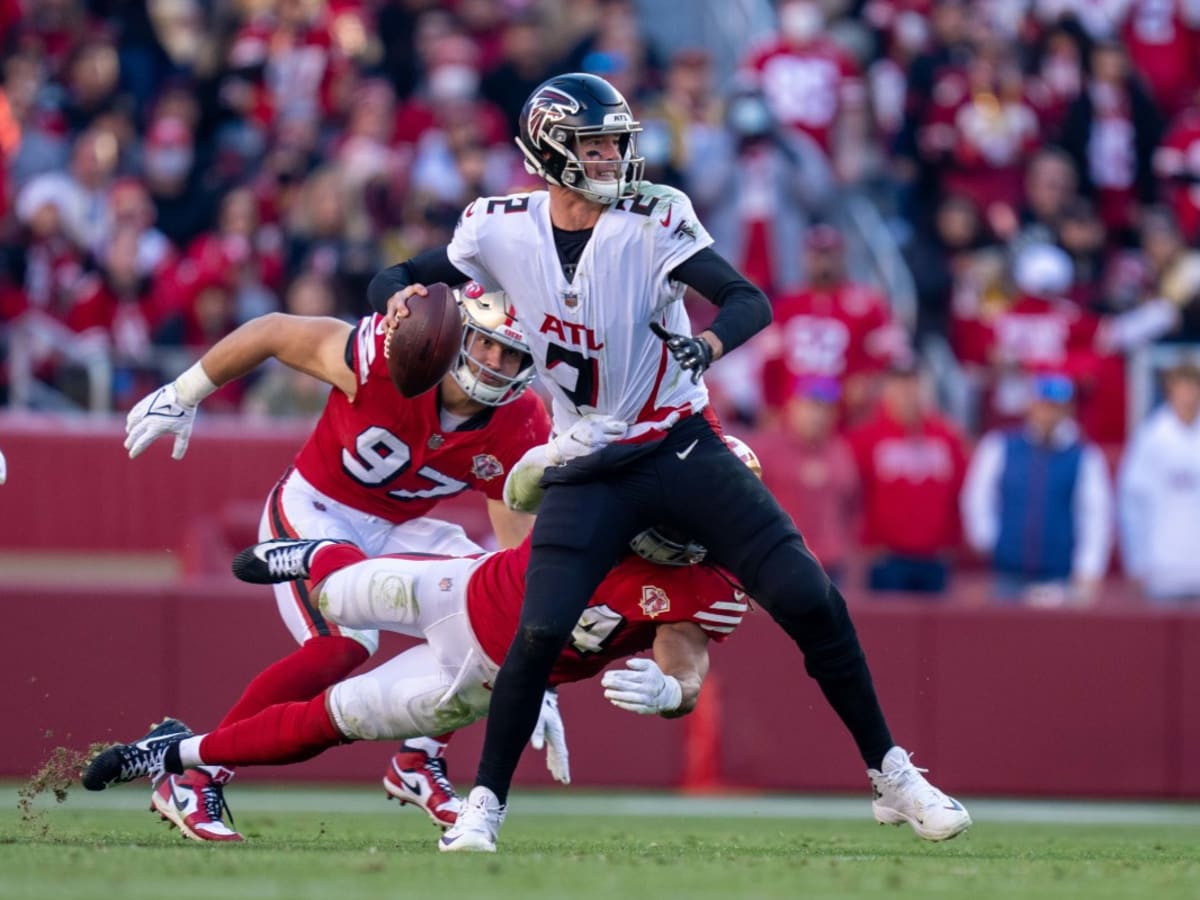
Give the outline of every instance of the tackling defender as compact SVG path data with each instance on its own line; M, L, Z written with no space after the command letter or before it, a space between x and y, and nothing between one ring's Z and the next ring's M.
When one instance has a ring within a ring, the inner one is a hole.
M488 714L491 682L516 633L531 546L528 538L517 548L476 557L435 559L393 556L370 559L356 546L332 540L282 540L263 542L239 554L233 569L244 580L269 584L291 576L311 579L323 614L344 627L388 629L424 640L371 671L339 683L309 701L278 704L206 734L194 735L178 721L169 718L136 743L114 745L94 757L81 778L86 789L101 790L111 784L214 765L235 766L290 763L308 759L333 746L351 741L397 739L462 727ZM598 586L551 674L552 686L590 678L615 661L650 649L654 658L629 659L626 668L607 671L602 681L607 699L626 711L676 718L693 710L708 668L708 641L721 641L734 632L748 608L747 598L718 568L694 562L652 529L638 536L633 546L663 562L655 563L629 554ZM757 466L748 448L742 453Z
M588 599L632 536L652 523L663 523L692 535L755 597L802 650L806 668L855 740L876 794L873 813L880 822L910 822L921 837L937 841L955 836L971 824L967 810L928 783L891 736L846 604L771 494L727 451L706 413L705 368L768 324L771 306L764 295L715 252L685 193L641 180L644 163L634 144L640 128L624 98L611 84L591 74L552 77L533 91L520 114L518 143L529 171L547 182L547 191L477 199L465 208L448 247L427 251L376 276L369 289L373 306L391 316L404 316L407 300L423 283L477 281L489 289L509 291L543 383L552 395L554 427L559 434L597 415L619 440L583 458L546 470L545 496L532 532L532 550L518 634L497 675L477 779L457 822L442 838L441 850L494 850L514 769L536 721L549 674ZM693 337L682 299L688 286L721 307L710 328Z
M540 398L525 390L535 374L526 343L502 293L485 293L478 285L468 285L458 294L464 321L463 342L456 367L442 379L438 389L408 400L391 383L383 354L386 338L382 317L371 315L354 325L335 319L272 314L248 322L214 345L192 368L139 402L128 415L126 447L134 459L159 436L174 435L173 457L180 460L186 451L198 405L212 391L272 358L329 383L333 389L315 429L267 500L260 526L260 538L328 538L351 541L370 555L415 551L452 555L482 552L459 526L428 516L438 502L468 489L482 492L500 547L516 547L528 533L533 517L507 509L501 496L505 475L527 450L547 439L550 422ZM378 649L378 631L338 626L317 609L309 582L297 581L275 587L280 616L300 647L258 674L222 721L226 726L283 701L307 701L344 678ZM233 774L229 768L215 766L163 780L153 794L151 806L188 836L202 840L241 840L223 821L223 786ZM453 822L460 802L445 779L444 737L413 736L389 764L383 783L390 796L419 805L444 826Z

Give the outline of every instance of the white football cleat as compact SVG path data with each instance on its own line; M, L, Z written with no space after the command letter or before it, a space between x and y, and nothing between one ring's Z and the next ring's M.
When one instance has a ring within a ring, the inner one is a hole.
M910 760L911 754L894 745L885 756L880 770L867 769L874 792L872 808L875 819L880 823L897 825L907 822L921 838L931 841L942 841L956 837L972 824L971 816L960 803L932 785L921 774L928 770L915 767Z
M485 787L476 786L471 791L461 809L455 824L442 835L439 842L439 849L444 852L495 852L497 835L506 813L506 805L501 805L494 792Z

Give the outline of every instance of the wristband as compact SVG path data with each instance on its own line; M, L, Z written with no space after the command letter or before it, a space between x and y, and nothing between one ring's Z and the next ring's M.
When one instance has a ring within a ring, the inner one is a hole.
M179 403L185 407L194 408L204 399L218 389L218 385L213 382L204 369L200 362L196 362L193 366L180 375L173 383Z

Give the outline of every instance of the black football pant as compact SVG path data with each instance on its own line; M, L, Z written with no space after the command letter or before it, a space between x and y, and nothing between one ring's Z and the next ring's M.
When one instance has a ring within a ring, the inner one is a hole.
M726 446L703 416L692 416L675 425L663 439L642 445L614 445L570 465L546 470L546 492L535 522L525 596L516 636L495 680L476 783L491 788L504 803L519 757L536 723L550 671L596 587L626 551L630 538L648 526L668 524L709 548L709 559L730 570L749 594L787 632L803 652L806 667L852 735L868 767L878 768L892 741L877 700L865 658L842 597L805 546L792 521L758 479Z

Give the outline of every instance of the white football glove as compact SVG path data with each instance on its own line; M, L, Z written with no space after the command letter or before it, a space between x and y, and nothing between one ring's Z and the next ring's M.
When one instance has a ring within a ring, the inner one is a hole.
M0 484L4 484L7 479L7 465L6 460L2 452L0 452Z
M664 675L654 660L644 657L634 657L626 661L627 668L605 671L601 684L605 689L604 696L617 707L639 714L648 715L672 711L678 708L682 701L682 689L677 679L669 675Z
M135 458L163 434L175 434L172 458L179 461L186 452L196 414L196 406L186 406L179 399L174 383L163 386L143 399L130 410L126 422L127 437L124 443L131 459Z
M552 438L547 444L547 460L551 466L558 466L592 453L623 437L628 427L624 422L614 417L598 414L591 414L581 419L560 435Z
M539 751L545 748L547 768L555 779L564 784L570 784L569 755L566 743L564 724L558 709L557 691L552 688L546 690L538 720L530 739L531 746Z

